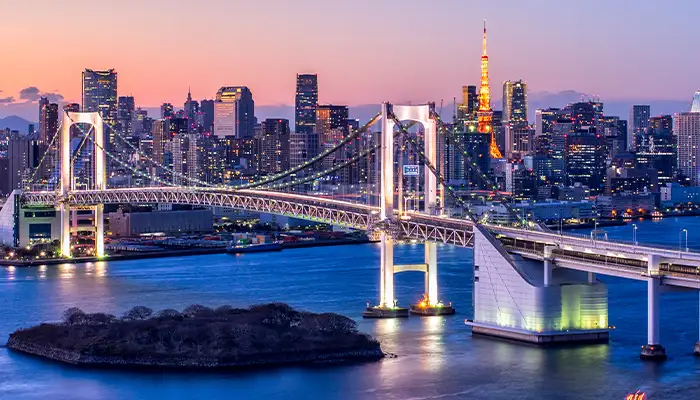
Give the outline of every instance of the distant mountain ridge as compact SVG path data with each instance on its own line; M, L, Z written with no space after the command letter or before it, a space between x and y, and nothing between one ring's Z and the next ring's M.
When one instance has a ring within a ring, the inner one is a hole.
M23 134L27 134L29 124L34 124L37 131L40 124L33 122L29 121L21 117L14 115L3 118L0 118L0 129L4 129L9 128L10 130L14 130L18 131Z

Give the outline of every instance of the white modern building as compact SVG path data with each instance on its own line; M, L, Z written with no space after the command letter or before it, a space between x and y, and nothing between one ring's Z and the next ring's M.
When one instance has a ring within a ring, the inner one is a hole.
M673 122L673 133L677 140L677 154L678 168L682 174L688 177L692 186L700 186L700 112L690 112L688 113L682 113L674 115Z

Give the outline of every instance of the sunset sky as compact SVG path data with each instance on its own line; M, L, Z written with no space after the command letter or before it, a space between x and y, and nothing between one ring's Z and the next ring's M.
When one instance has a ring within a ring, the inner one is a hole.
M181 105L190 85L194 99L211 98L221 85L248 85L258 105L293 104L296 72L318 72L321 103L365 104L385 101L437 101L458 96L462 84L478 84L482 21L487 20L493 96L497 100L502 82L507 79L525 79L531 92L556 91L570 89L598 95L603 99L687 99L700 87L700 53L697 48L700 1L604 0L571 1L555 0L502 1L432 0L123 0L115 1L73 0L0 0L0 25L3 31L0 50L0 103L22 102L20 91L34 86L42 93L58 93L68 101L80 101L82 69L117 69L119 95L134 95L138 106L154 106L166 101Z

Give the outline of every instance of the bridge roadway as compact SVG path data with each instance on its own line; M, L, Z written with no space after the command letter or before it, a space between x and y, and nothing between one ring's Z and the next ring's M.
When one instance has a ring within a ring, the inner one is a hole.
M68 199L61 199L56 192L23 192L22 201L29 205L54 205L66 200L72 205L85 206L101 204L162 203L225 207L250 211L270 213L364 230L377 229L379 208L362 204L297 194L256 190L228 190L220 188L186 187L148 187L138 188L98 190L82 190L69 192ZM700 253L681 251L661 246L641 245L621 241L592 239L583 235L561 234L486 224L482 225L502 240L508 251L530 258L543 259L545 244L556 247L553 256L557 265L602 274L642 280L648 276L648 262L650 254L660 257L659 274L664 277L664 284L700 289ZM465 247L472 247L474 223L470 220L413 212L408 212L404 218L394 217L402 238L438 242ZM528 242L532 248L527 248Z

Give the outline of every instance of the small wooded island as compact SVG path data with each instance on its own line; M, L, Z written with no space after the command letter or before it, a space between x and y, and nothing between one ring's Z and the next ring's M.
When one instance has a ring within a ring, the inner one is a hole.
M16 351L75 365L100 367L198 369L237 368L327 362L375 361L384 357L379 342L368 335L358 332L356 323L352 319L333 313L318 314L298 311L283 303L273 303L242 309L224 305L215 309L193 304L182 311L167 309L154 314L151 309L141 306L132 308L120 318L104 313L86 313L76 308L67 309L61 323L44 323L30 328L17 330L9 336L7 347Z

